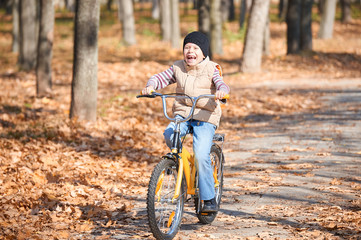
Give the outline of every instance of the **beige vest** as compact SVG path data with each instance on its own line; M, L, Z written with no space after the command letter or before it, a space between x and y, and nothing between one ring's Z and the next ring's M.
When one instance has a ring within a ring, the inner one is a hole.
M195 66L191 67L187 66L184 60L176 61L173 66L175 76L177 83L176 92L179 93L185 94L192 97L196 97L203 94L215 94L216 90L215 86L212 80L215 69L218 64L210 61L208 57L205 60ZM198 101L196 108L194 112L193 119L212 123L218 127L220 122L221 112L219 101L209 98L203 98ZM189 99L176 99L173 106L173 114L185 117L189 115L191 108L193 102Z

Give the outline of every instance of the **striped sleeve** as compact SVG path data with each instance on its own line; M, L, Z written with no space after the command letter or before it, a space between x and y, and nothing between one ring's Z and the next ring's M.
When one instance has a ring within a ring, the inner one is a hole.
M155 90L158 90L163 88L171 84L176 82L174 74L173 66L170 67L170 68L165 71L162 72L154 75L149 79L146 86L153 86Z
M220 73L220 72L216 67L212 79L216 87L217 91L219 90L223 91L228 94L230 91L230 89L228 85L224 82L223 78Z

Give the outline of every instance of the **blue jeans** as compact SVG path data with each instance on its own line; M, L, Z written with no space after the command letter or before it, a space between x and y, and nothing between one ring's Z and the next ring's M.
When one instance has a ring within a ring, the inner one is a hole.
M185 135L189 128L193 127L193 151L195 155L195 163L198 171L199 177L199 186L200 196L201 200L209 200L215 197L215 191L214 184L213 171L210 158L210 152L213 141L213 137L215 133L216 126L210 123L201 121L193 120L181 123L180 128L180 133L181 137ZM173 138L175 126L175 122L171 122L168 126L164 132L164 135L167 146L170 148L172 147Z

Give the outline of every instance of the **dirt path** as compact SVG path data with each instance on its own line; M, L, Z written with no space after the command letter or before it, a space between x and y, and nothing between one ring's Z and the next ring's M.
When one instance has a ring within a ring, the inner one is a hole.
M189 224L183 225L179 235L181 239L209 238L214 239L324 239L361 239L360 210L361 182L361 171L359 167L361 154L359 139L361 132L361 79L347 79L335 82L307 80L300 81L271 83L265 82L252 85L248 88L291 88L291 91L320 91L323 95L321 101L323 106L321 111L303 114L295 113L275 118L271 116L247 116L247 128L237 129L242 139L239 143L239 151L231 152L226 154L227 163L223 203L221 211L215 223L210 226L195 224L196 220L190 211L188 218ZM242 135L250 136L247 132L253 132L253 137L242 138Z
M361 149L359 138L361 131L361 79L347 79L335 82L307 80L294 82L260 83L248 87L253 88L291 88L291 91L320 91L323 95L321 102L323 106L321 110L304 114L295 113L278 117L266 116L247 116L247 128L237 130L241 136L250 132L254 133L252 137L243 138L239 143L239 150L226 154L227 163L223 203L221 212L217 220L211 227L189 224L182 227L181 239L195 239L196 235L206 238L221 239L361 239L361 171L359 166L361 162Z
M311 91L319 92L322 96L319 100L322 106L319 110L278 116L266 115L249 115L244 120L244 128L236 129L240 140L228 142L224 149L232 148L236 151L226 152L226 165L224 191L221 209L213 225L201 225L195 217L193 203L187 204L184 220L176 239L361 239L361 172L359 166L361 162L361 147L359 139L361 132L361 79L345 79L341 81L306 80L270 82L264 82L246 86L250 89L281 89L286 88L290 91L304 92ZM95 228L92 232L73 236L76 239L153 239L148 229L145 206L146 188L143 193L132 198L134 209L113 225Z

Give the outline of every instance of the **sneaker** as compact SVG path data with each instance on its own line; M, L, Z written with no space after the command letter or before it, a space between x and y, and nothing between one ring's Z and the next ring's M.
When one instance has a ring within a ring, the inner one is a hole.
M215 198L208 200L204 200L204 205L202 209L202 212L206 213L210 213L217 212L218 210L218 208Z

